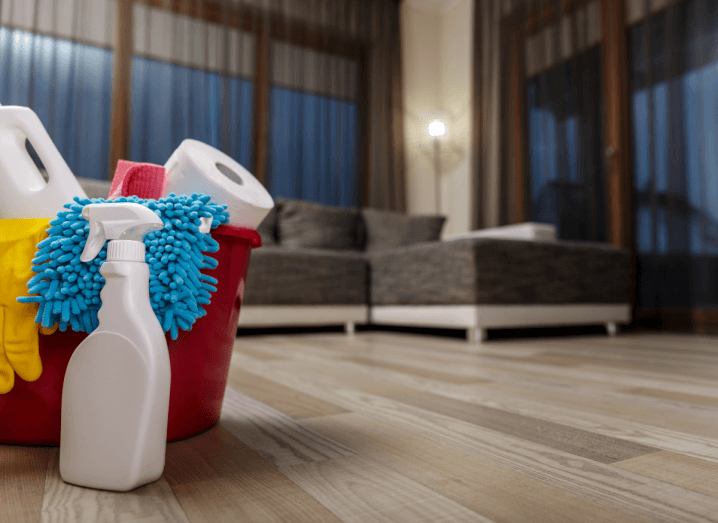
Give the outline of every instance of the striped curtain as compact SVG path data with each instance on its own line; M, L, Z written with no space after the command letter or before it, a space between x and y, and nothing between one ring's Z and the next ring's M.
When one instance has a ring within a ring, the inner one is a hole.
M531 220L555 225L560 239L606 241L606 196L603 154L602 82L600 32L600 3L596 1L577 3L571 10L565 2L554 0L532 2L527 11L536 27L532 28L526 42L526 90L528 113L529 215Z
M270 91L269 186L274 196L318 202L350 207L359 204L357 157L360 152L357 138L358 84L358 60L305 48L299 45L273 41L271 49L272 65L270 79Z
M256 37L253 33L230 25L228 17L215 23L199 17L203 4L198 4L199 13L189 9L195 2L178 3L179 9L174 11L170 2L135 2L133 9L132 107L130 143L130 160L164 164L176 147L186 138L196 139L223 151L249 170L253 170L252 146L253 134L253 85Z
M634 154L634 186L636 206L636 247L638 262L638 306L648 309L672 307L687 308L715 308L718 304L718 150L715 145L718 139L718 0L687 0L653 12L649 2L645 2L643 16L637 15L629 33L629 46Z
M0 104L28 105L38 113L75 175L105 180L113 175L117 158L162 164L184 138L195 138L222 150L259 176L274 195L346 206L362 205L386 209L405 210L405 197L399 1L387 0L0 0Z
M272 12L273 28L268 49L270 101L265 114L256 116L268 120L267 182L272 195L344 206L363 206L402 211L406 209L399 12L399 2L395 0L273 0L268 8Z
M114 23L114 10L111 0L34 0L4 0L0 5L0 104L28 106L36 112L68 165L75 175L87 178L106 179L109 158L113 57L111 37Z

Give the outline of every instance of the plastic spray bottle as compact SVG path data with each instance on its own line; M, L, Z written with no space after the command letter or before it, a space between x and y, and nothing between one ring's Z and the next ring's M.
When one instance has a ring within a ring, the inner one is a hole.
M106 240L110 240L107 251L107 257L100 270L106 282L101 293L102 306L98 314L99 326L75 350L68 364L62 397L60 459L59 468L64 481L81 486L116 491L128 491L158 479L164 470L170 386L170 362L165 336L150 303L149 294L149 268L145 261L144 235L164 227L161 219L150 209L135 203L103 203L86 205L81 213L89 222L89 236L80 260L84 262L91 261L99 254Z

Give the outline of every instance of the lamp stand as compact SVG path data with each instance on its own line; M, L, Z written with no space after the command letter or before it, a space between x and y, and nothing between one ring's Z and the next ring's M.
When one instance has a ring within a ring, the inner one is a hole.
M434 149L435 185L435 205L436 213L440 214L441 212L441 161L440 140L439 137L435 137L433 141Z

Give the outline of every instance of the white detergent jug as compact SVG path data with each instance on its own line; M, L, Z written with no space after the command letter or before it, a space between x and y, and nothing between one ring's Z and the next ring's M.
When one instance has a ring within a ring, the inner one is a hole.
M0 219L47 218L55 217L74 196L86 197L85 193L52 141L37 115L30 108L15 106L0 106ZM26 139L30 142L47 170L48 178L47 183L26 149Z

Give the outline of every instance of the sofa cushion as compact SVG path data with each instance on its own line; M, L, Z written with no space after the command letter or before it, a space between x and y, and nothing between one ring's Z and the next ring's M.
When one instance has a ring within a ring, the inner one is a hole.
M426 243L368 254L371 274L371 305L438 305L620 303L629 303L632 276L629 252L604 244L577 242L563 242L549 243L500 239L476 238L455 241Z
M275 206L270 211L261 223L257 226L256 230L260 235L262 239L262 245L267 247L277 245L277 228L279 212L279 207L281 206L282 200L275 200Z
M359 250L358 232L359 218L357 210L326 206L319 204L293 200L284 200L279 211L278 226L278 235L280 246L292 249L302 248L307 249Z
M446 218L442 216L410 216L400 213L370 209L362 209L362 214L364 233L364 247L367 252L372 252L404 246L422 242L435 241L440 238L441 231Z
M252 251L243 300L243 305L363 305L367 303L368 289L368 273L367 262L362 253L349 251L331 251L307 249L286 249L279 247L269 247Z

